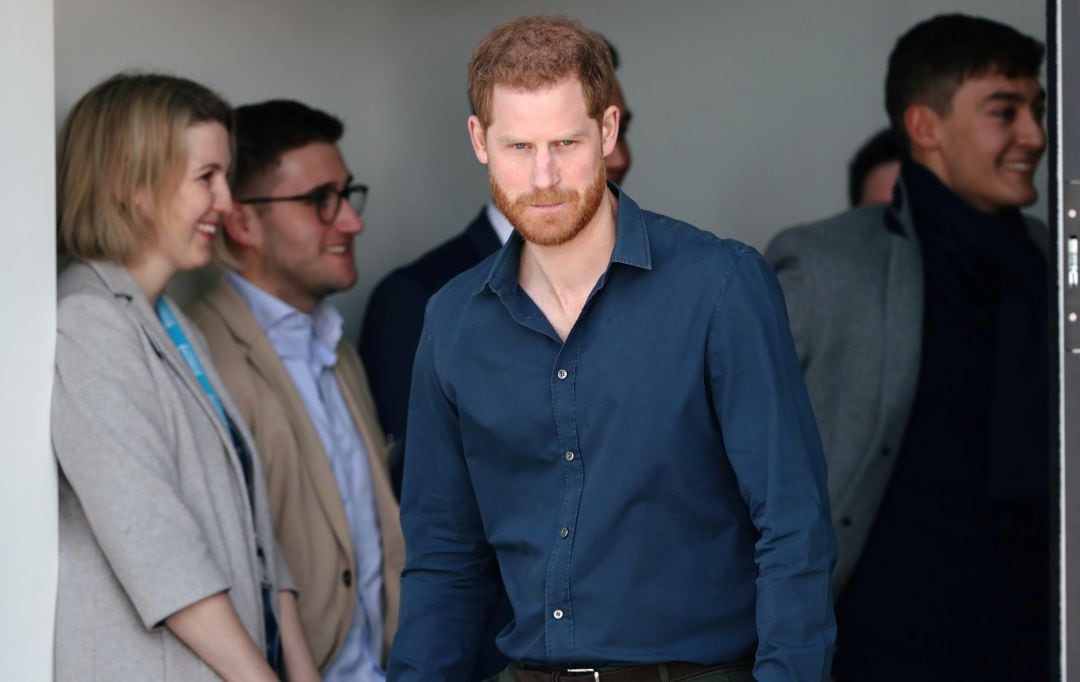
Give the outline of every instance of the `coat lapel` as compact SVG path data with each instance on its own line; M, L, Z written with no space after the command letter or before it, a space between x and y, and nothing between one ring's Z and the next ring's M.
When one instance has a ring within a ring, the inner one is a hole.
M918 240L913 225L911 213L901 180L896 189L900 197L899 207L893 207L896 229L891 232L884 296L884 322L883 357L880 425L889 424L906 424L917 384L921 358L924 284ZM881 434L886 438L898 437L902 434Z
M159 355L179 376L184 384L193 395L200 406L214 424L220 438L231 447L231 437L209 398L187 363L181 356L173 341L169 338L155 312L125 267L102 262L86 262L94 270L114 295L129 300L129 306L151 344ZM166 298L190 342L193 338L191 329L182 315L178 314L179 308L170 298ZM206 367L209 361L192 342L200 362Z
M404 565L405 551L397 501L393 494L386 460L389 448L377 426L376 412L368 391L362 389L365 377L363 367L343 339L338 346L338 362L335 368L335 375L365 446L369 462L376 513L380 531L384 582L384 640L383 661L385 662L396 629L400 596L399 577Z
M345 555L351 558L353 554L352 542L339 491L321 440L308 414L302 398L263 329L259 325L245 302L228 282L222 278L206 296L207 304L218 313L230 332L245 348L247 359L253 367L273 389L275 393L286 405L291 429L298 441L300 458L315 486L320 507L327 518L337 541Z

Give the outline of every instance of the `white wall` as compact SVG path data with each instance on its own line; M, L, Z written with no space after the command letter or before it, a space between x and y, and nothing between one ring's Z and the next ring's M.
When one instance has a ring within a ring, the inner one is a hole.
M62 117L75 99L93 83L119 69L134 67L166 69L208 83L237 104L280 96L296 98L341 115L349 126L343 148L356 177L371 186L366 232L357 249L362 281L338 300L346 317L346 334L355 339L368 295L379 276L464 228L487 197L486 175L473 157L466 138L465 65L477 40L498 22L529 11L569 12L603 33L619 47L623 63L619 73L635 120L630 135L635 164L624 186L643 205L762 248L776 231L791 224L829 215L846 207L846 161L864 139L884 124L883 83L887 55L900 31L935 13L958 10L999 19L1041 39L1045 33L1044 4L1027 0L814 0L682 0L670 3L641 0L550 1L324 0L56 0L57 114Z
M0 113L0 204L4 206L4 247L0 254L0 376L0 599L0 659L4 679L32 681L51 679L57 551L56 467L50 446L49 419L55 328L53 9L51 0L0 0L0 80L7 95Z

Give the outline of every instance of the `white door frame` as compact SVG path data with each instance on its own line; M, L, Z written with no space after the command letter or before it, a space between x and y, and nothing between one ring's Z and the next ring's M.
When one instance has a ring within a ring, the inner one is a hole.
M53 638L57 566L57 475L49 436L49 411L53 374L56 286L55 212L55 116L53 0L0 0L0 102L0 200L4 248L0 249L0 491L0 650L4 679L33 681L53 679Z

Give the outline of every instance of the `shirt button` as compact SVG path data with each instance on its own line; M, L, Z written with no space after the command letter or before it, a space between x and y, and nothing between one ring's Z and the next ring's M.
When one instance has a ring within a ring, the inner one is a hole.
M560 609L556 609L553 613L553 617L557 620L561 620L564 616L564 612Z
M566 370L564 369L559 369L557 373L557 377L561 380L565 380L567 378L568 374Z
M345 587L350 587L352 583L352 574L350 570L345 570L342 574L342 580Z
M560 532L560 536L563 538L567 538L569 534L569 529L564 527L565 528L562 528Z
M564 456L566 460L566 461L570 462L574 460L575 456L574 452L570 451L567 451Z

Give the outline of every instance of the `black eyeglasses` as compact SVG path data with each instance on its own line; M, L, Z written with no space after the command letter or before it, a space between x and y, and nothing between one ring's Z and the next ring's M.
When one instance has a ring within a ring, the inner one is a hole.
M255 204L290 201L298 201L311 204L315 208L317 217L321 223L328 226L334 222L340 211L343 200L348 200L358 216L362 213L367 197L368 189L366 185L353 183L339 191L332 186L323 186L304 194L282 197L258 197L235 200L242 204Z

